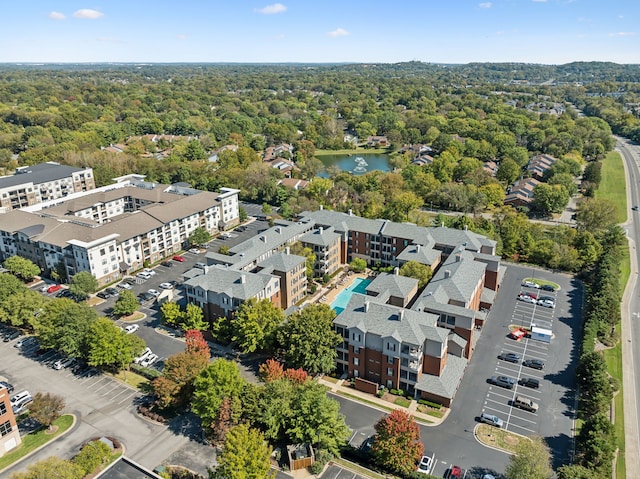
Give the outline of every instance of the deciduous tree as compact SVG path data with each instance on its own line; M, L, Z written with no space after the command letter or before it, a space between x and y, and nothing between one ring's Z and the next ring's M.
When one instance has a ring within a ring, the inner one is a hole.
M88 363L92 366L113 368L117 370L121 370L127 367L133 360L137 356L142 353L145 347L144 340L133 334L127 334L119 328L110 320L106 318L99 318L90 325L87 342L88 344Z
M189 237L189 243L192 245L200 246L205 244L209 242L212 238L210 234L206 229L202 227L197 227L192 233Z
M78 298L85 299L91 294L95 293L98 288L99 284L96 278L90 273L86 271L81 271L73 276L69 289L72 294Z
M158 399L158 403L163 407L167 407L171 405L183 405L190 401L193 394L194 382L200 373L207 367L208 361L208 357L200 353L191 351L184 351L173 355L169 356L165 363L163 375L153 381L154 391Z
M133 292L128 290L122 290L119 295L118 299L117 299L113 309L113 314L120 316L128 316L134 313L139 307L139 303Z
M177 326L181 322L182 316L182 312L179 305L175 302L171 302L167 301L162 304L160 308L161 316L163 322L168 325L173 326Z
M252 299L243 303L236 312L235 316L232 320L232 325L235 332L233 338L245 352L272 351L274 346L276 330L285 319L283 311L267 299L259 301Z
M185 334L185 341L186 351L193 354L197 354L203 356L208 361L211 356L211 351L208 344L200 330L187 330Z
M220 405L225 397L236 397L240 395L245 381L241 376L237 365L233 362L220 358L215 360L204 368L197 377L194 382L194 391L192 403L192 409L201 419L204 425L211 425L218 415Z
M418 280L418 288L420 289L424 287L431 280L433 273L430 267L426 265L419 263L416 261L408 261L402 265L402 266L399 270L399 274L403 276L410 277Z
M54 394L37 392L34 397L32 402L29 406L29 416L48 428L50 428L52 423L60 416L65 406L65 401L63 397Z
M241 424L234 427L227 432L223 448L218 460L219 464L210 476L215 479L271 479L270 468L270 457L271 451L261 432L252 428L247 424Z
M288 320L282 324L278 331L278 342L284 351L286 364L295 368L301 368L312 374L327 373L335 368L336 353L335 348L342 340L334 330L333 320L337 314L326 304L311 304L300 311L289 316Z
M349 265L350 269L355 272L358 273L364 272L366 270L367 264L365 260L361 258L354 258Z
M181 320L179 326L184 330L203 330L207 329L207 323L204 322L204 315L202 310L199 306L189 303L191 304L187 304L185 311L183 312Z
M424 449L420 436L419 428L412 416L401 410L395 410L379 420L374 427L376 432L372 449L373 456L380 465L395 473L408 474L415 470L416 465L422 456Z
M551 457L549 450L543 439L539 437L534 437L530 440L522 439L516 444L515 453L511 456L505 470L505 474L508 479L551 479L554 475L550 465Z
M9 479L81 479L84 475L82 468L71 462L52 456L48 458L29 465L26 472L13 473Z
M87 353L87 340L91 324L97 319L97 312L85 304L79 304L67 298L59 298L45 304L42 313L38 316L35 325L36 332L38 333L41 346L56 349L68 356L79 357L85 357Z
M12 274L25 281L29 281L39 274L40 274L41 270L38 266L28 259L15 255L6 259L3 266Z

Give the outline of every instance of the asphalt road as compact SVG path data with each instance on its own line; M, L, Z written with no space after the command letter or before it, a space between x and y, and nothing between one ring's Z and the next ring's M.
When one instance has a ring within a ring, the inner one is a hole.
M631 286L625 295L627 310L623 310L623 362L625 373L623 378L625 399L625 426L627 465L627 476L631 477L640 473L640 446L638 437L640 429L640 405L637 399L640 395L640 355L637 351L640 343L640 294L637 283L638 265L640 257L638 250L640 240L640 212L629 209L627 213L629 222L624 226L631 241L630 249L631 259ZM617 149L621 154L626 167L628 192L626 197L631 203L629 207L640 205L640 146L622 138L617 137Z
M500 405L504 414L511 415L515 424L528 427L528 431L513 430L522 434L537 434L544 438L552 450L554 467L568 463L573 450L573 422L575 414L575 397L574 370L577 360L582 317L582 288L569 276L523 267L509 265L502 285L455 399L449 417L438 427L420 425L421 434L426 450L435 453L434 475L441 477L454 464L468 470L468 477L480 477L487 472L499 477L509 460L509 455L479 444L473 434L478 415L483 411L491 398L493 386L487 385L487 377L500 373L502 366L496 356L507 346L513 347L515 342L507 338L509 324L530 323L532 318L543 316L552 323L554 337L543 356L539 344L530 345L525 357L538 357L546 360L543 372L521 367L510 375L516 377L520 374L541 379L540 391L525 390L531 398L535 394L541 408L537 415L510 408L508 398L503 398ZM522 279L532 276L551 280L561 285L555 310L524 308L515 298L520 291ZM373 425L386 413L339 396L333 396L339 402L347 423L353 431L351 445L358 446L374 432ZM521 419L529 416L532 421L528 423ZM524 342L518 342L518 347L524 348Z

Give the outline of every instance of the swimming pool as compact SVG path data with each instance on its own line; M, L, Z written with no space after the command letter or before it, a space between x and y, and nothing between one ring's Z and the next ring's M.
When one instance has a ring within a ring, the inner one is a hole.
M352 295L356 293L366 294L366 287L370 284L372 280L361 278L356 278L349 287L340 292L336 298L331 304L331 308L336 311L336 314L340 314L346 307L350 300Z

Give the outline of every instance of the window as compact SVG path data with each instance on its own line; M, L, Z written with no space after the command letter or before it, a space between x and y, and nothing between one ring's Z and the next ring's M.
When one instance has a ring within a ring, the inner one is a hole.
M396 351L396 344L393 344L388 342L387 345L387 350L390 351Z
M0 402L0 416L4 415L7 411L6 406L4 402Z
M358 370L354 370L353 374L355 378L359 377L359 372Z
M387 356L387 360L388 364L393 364L394 362L394 358L391 356Z
M359 366L359 358L353 358L353 362L354 366Z
M394 374L394 369L392 368L387 368L387 375L389 376L393 376Z
M352 335L352 339L355 341L360 342L361 340L361 335L359 334L353 333Z
M354 354L360 354L360 347L354 346Z
M8 434L12 431L12 429L10 421L7 421L2 424L0 424L0 436L4 436Z

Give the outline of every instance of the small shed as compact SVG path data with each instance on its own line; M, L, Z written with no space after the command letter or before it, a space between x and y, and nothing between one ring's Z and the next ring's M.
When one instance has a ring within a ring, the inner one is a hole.
M552 334L552 330L543 328L533 325L532 324L530 336L531 339L549 343L551 342Z
M306 468L312 465L315 461L314 451L311 444L300 444L296 445L288 445L287 448L290 470L293 471Z

